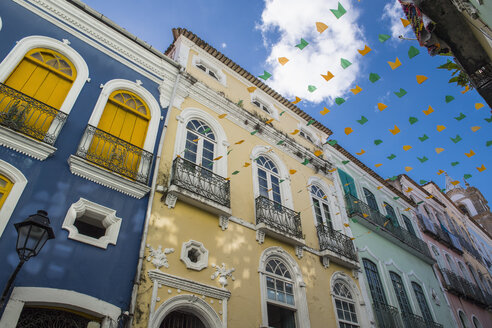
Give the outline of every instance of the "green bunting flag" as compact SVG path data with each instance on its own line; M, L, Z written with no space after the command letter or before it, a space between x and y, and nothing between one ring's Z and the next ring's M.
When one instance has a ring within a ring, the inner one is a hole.
M314 123L315 121L316 120L312 119L307 122L307 126L308 126Z
M380 78L380 76L378 74L374 73L370 73L369 78L369 80L373 83L377 82Z
M305 40L302 38L301 37L300 43L295 46L296 47L300 49L301 50L303 50L309 43Z
M420 201L415 204L419 205L421 204L424 203L424 201Z
M317 87L313 85L309 85L308 87L308 91L312 93L313 92L317 90Z
M305 165L306 165L310 162L309 159L304 159L304 161L300 164Z
M343 16L346 12L345 8L344 8L340 2L338 2L338 8L336 9L330 9L330 10L334 15L337 19L338 19Z
M399 98L401 98L407 94L406 90L405 90L402 88L400 88L400 90L396 92L393 93Z
M488 147L492 145L492 140L486 142L486 146Z
M205 134L211 131L211 129L212 128L208 127L202 131L202 134Z
M464 179L469 179L473 176L471 174L464 174Z
M236 175L241 171L235 170L237 171L232 172L232 175Z
M243 103L243 100L239 100L237 104L238 106L242 107Z
M422 180L422 179L418 182L421 184L425 184L428 182L426 180Z
M358 122L358 123L362 125L368 122L368 120L365 116L361 116L361 119L356 121Z
M460 121L466 117L466 115L462 113L459 113L461 114L457 117L454 117L454 119L457 119L455 120Z
M397 155L392 154L391 155L387 157L387 159L392 160L397 157L395 156Z
M399 198L401 197L397 196L392 198L395 200L401 199Z
M335 103L338 105L340 105L344 103L346 101L342 98L340 97L336 97L338 98L335 98Z
M411 59L419 54L420 52L416 47L412 46L411 45L408 51L408 57Z
M422 142L423 142L428 139L430 138L425 134L421 137L418 137L418 139Z
M458 135L457 134L455 138L450 137L450 138L452 141L452 142L456 144L457 143L463 139Z
M398 179L398 176L393 176L389 178L389 180L394 181Z
M255 135L258 131L259 130L255 130L250 133L251 135Z
M228 151L227 154L228 156L232 151L232 149Z
M377 145L381 144L382 142L383 144L383 141L379 139L375 139L377 140L374 140L374 144Z
M279 140L281 141L278 141L276 145L280 145L284 143L284 140Z
M418 120L416 117L410 117L409 119L409 123L413 125L414 124L419 121Z
M351 65L353 64L348 60L343 58L341 58L341 65L343 69L345 69Z
M268 79L272 76L270 73L264 70L264 74L259 76L259 78L260 78L266 81Z
M451 166L454 166L452 167L459 165L459 162L457 161L455 162L451 162Z
M343 163L341 164L345 165L349 163L351 161L347 160L345 160L341 162Z
M285 112L286 111L282 111L279 115L280 116L282 116Z
M421 162L419 163L423 163L427 161L429 159L425 156L424 156L421 158L417 157L417 159Z
M389 39L390 39L391 36L386 34L379 34L378 36L378 40L382 43L383 43Z
M448 103L454 100L455 99L454 97L450 95L446 95L445 98L445 102Z
M440 190L442 191L440 192L445 193L446 189L444 188Z
M336 145L337 144L337 140L328 140L330 141L326 142L332 146Z
M485 118L484 120L489 123L492 123L492 116L489 118Z

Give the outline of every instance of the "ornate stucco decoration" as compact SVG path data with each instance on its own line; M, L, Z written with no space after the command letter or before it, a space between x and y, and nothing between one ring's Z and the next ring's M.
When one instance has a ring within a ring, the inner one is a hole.
M227 269L225 263L222 263L222 266L217 266L219 265L212 264L212 267L215 268L215 272L211 275L211 279L214 280L218 277L219 277L218 282L224 289L226 285L227 287L227 279L229 276L233 282L235 279L232 274L235 270L235 268Z
M201 242L196 241L190 240L182 244L181 254L180 258L185 264L188 269L200 271L208 266L208 258L209 252L204 246Z
M169 264L167 258L167 254L173 253L174 252L174 248L165 248L163 251L161 245L159 245L157 249L155 249L148 244L147 243L147 248L151 249L150 250L150 252L147 257L147 261L151 262L159 271L161 267L169 268Z

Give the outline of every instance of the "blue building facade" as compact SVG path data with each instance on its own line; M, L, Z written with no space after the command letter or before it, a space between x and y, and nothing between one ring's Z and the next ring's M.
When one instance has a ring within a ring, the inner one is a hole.
M72 319L81 321L85 327L89 321L95 327L112 327L117 325L118 317L129 308L157 152L167 105L159 99L161 94L170 94L162 82L163 76L169 77L170 86L178 71L175 65L139 40L131 40L131 36L76 1L31 1L9 0L0 3L0 178L5 188L0 204L0 284L3 288L19 261L15 246L17 235L14 225L39 210L47 211L56 238L48 241L40 253L25 264L16 279L15 286L0 320L0 327L14 327L23 320L34 320L38 315L63 317L62 312ZM45 79L33 87L28 87L38 79Z

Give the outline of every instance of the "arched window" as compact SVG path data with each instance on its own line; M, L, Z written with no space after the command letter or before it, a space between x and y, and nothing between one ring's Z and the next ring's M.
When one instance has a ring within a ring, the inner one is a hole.
M16 168L10 164L0 159L0 238L6 226L10 219L11 215L14 210L21 195L27 183L27 180L23 174Z
M168 314L163 321L160 326L162 328L206 328L202 321L195 315L193 313L176 310Z
M393 224L393 226L397 227L399 226L397 217L393 207L386 202L384 202L387 215L387 217L391 220L391 224Z
M279 171L275 164L268 157L264 156L259 156L256 160L258 177L259 193L260 195L276 202L282 205L282 199L280 187L280 178Z
M458 265L462 273L463 277L467 279L467 280L471 282L472 280L469 275L467 270L462 262L458 261Z
M412 282L412 286L421 311L423 317L425 321L430 323L434 321L433 320L428 304L421 286L415 282Z
M380 278L378 270L376 264L371 261L367 259L363 259L363 264L365 271L367 280L372 298L374 303L387 304L385 293Z
M276 258L272 258L267 263L265 269L266 273L265 275L267 291L267 297L268 325L272 327L295 327L295 308L294 285L291 274L282 260Z
M341 281L336 281L333 286L333 296L335 303L337 317L340 328L354 328L359 327L359 321L357 315L356 306L355 302L354 297L350 289L346 284Z
M396 273L392 271L390 271L390 275L392 282L395 294L396 294L399 306L404 318L405 318L405 314L412 314L412 310L409 301L403 282L401 276Z
M370 208L376 211L380 211L379 210L376 199L373 193L367 189L365 188L363 188L364 196L365 194L366 201Z
M411 221L407 216L403 215L402 216L402 217L407 229L411 235L416 236L416 233L414 229Z
M329 227L329 228L333 228L332 224L327 197L321 188L315 185L311 185L311 196L317 225L325 225Z
M184 158L193 163L201 166L206 169L213 171L214 169L214 162L216 147L216 138L212 130L207 124L200 120L195 119L190 121L189 121L186 127L187 131L186 138L186 143L184 153Z
M462 328L469 328L468 321L468 320L464 312L460 310L458 310L458 314L459 314L460 321Z
M457 273L457 270L454 262L449 255L450 254L445 254L445 257L448 263L450 270L454 272L455 273Z
M474 325L474 328L482 328L482 326L478 319L477 319L474 315L472 320Z

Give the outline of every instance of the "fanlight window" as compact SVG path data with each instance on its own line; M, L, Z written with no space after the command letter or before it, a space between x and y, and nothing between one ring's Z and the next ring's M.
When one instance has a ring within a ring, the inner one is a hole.
M291 305L295 305L294 297L293 284L291 275L288 269L285 264L281 261L277 259L271 259L266 266L266 272L272 275L266 274L267 291L267 295L268 299L274 301Z
M213 171L214 161L213 162L216 145L216 139L214 134L210 127L205 123L199 120L192 120L186 125L187 131L184 158L189 161L201 166L206 169Z
M0 175L0 209L1 209L13 186L13 183L6 177L1 174Z
M340 328L354 328L359 327L356 309L354 300L352 294L350 290L344 283L337 281L333 287L333 291L335 303L339 325Z
M277 168L273 162L268 158L264 156L259 156L256 160L258 167L258 172L259 192L260 196L262 196L281 204L282 200L280 186L280 181L279 172Z
M323 191L316 185L311 185L311 193L316 219L317 224L324 224L331 227L331 220L328 203L327 197Z

